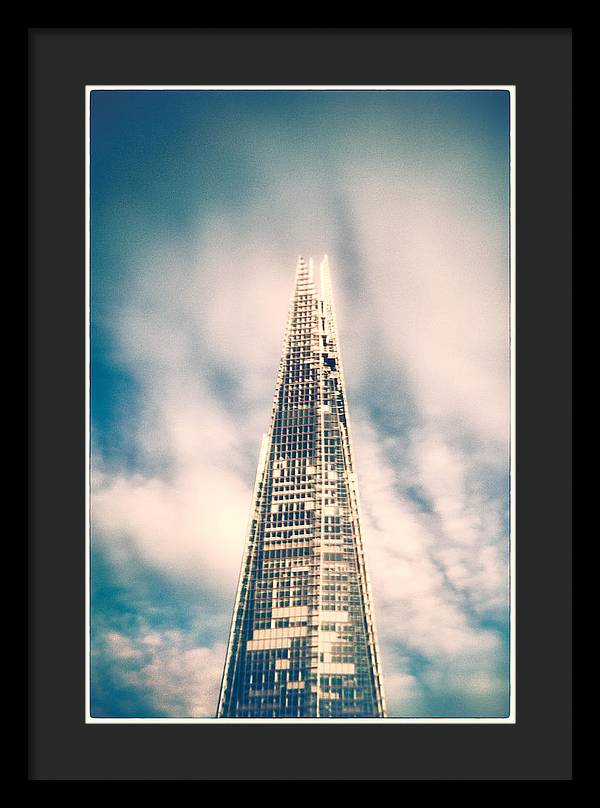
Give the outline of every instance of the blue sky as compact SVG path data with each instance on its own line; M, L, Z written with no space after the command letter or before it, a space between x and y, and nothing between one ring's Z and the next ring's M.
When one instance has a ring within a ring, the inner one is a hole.
M213 716L261 436L267 428L296 257L329 254L353 430L369 565L390 715L404 716L504 716L508 710L508 586L509 284L508 261L509 98L506 92L93 91L91 104L92 708L98 717L148 717Z

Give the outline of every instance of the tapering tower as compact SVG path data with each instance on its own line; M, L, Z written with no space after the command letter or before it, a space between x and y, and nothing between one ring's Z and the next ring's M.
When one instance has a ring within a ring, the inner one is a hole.
M315 289L312 260L299 259L277 381L269 433L263 438L217 713L219 718L384 718L385 705L360 523L358 491L352 452L347 402L334 313L327 255L320 265L320 293Z

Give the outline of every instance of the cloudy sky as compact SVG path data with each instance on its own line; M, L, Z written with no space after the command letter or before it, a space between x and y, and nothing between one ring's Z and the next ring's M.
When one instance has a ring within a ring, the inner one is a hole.
M297 256L329 255L362 501L364 530L389 714L404 717L499 717L508 714L509 203L509 98L506 92L93 91L91 103L91 222L92 667L91 708L96 717L209 717L214 715L261 437L267 427Z

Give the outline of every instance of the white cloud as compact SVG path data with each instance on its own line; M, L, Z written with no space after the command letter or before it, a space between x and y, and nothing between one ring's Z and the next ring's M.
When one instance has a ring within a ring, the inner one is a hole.
M506 447L509 409L507 236L498 224L498 213L484 206L477 210L466 210L462 197L449 198L456 179L441 176L442 188L429 189L427 177L411 181L399 176L385 176L378 171L368 184L359 184L351 173L348 179L348 193L351 197L356 240L360 245L368 296L369 318L377 323L386 364L404 367L410 374L411 392L416 397L423 417L437 424L459 419L463 429L474 431L485 440L492 440Z
M459 682L466 706L480 703L481 677L490 679L503 658L504 650L497 633L481 626L480 618L493 616L503 621L506 612L508 591L506 557L501 553L505 537L497 524L488 534L485 520L477 521L476 514L489 506L485 501L466 500L464 493L464 458L452 455L442 442L435 443L437 456L433 458L418 435L404 461L413 474L414 483L425 487L433 509L423 512L412 499L398 490L396 471L385 458L383 445L372 425L359 419L355 426L355 444L361 489L368 561L383 659L384 681L391 709L402 712L405 708L407 677L415 674L405 666L399 675L397 669L398 648L406 655L414 654L426 671L435 671L437 678L421 674L410 683L411 703L419 705L415 694L421 685L436 690L436 682L449 689L452 671L463 669L465 659L470 659L470 675ZM469 692L468 683L472 678L474 690Z
M225 656L225 643L218 643L213 647L195 646L191 634L176 630L143 633L145 626L142 631L130 637L118 632L107 632L99 637L94 650L102 655L103 659L111 665L111 672L119 686L134 689L156 713L165 717L214 717L216 703Z

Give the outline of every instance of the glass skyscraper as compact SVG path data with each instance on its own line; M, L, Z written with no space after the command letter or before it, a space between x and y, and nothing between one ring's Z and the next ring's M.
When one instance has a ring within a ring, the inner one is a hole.
M356 474L353 461L347 401L334 313L327 257L320 264L320 292L315 287L312 261L299 260L277 381L269 432L263 438L218 707L217 718L384 718L385 704L361 530Z

